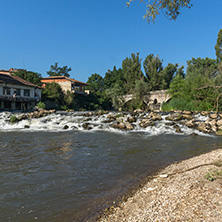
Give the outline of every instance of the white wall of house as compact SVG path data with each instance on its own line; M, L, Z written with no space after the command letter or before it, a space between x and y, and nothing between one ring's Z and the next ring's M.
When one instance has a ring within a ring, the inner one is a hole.
M10 109L13 110L19 109L24 110L29 110L33 108L35 106L36 102L40 101L41 97L41 89L30 86L19 85L9 84L0 83L0 109L5 108L6 108L5 101L9 101L10 104L11 102ZM1 98L2 96L2 100L1 102Z
M35 98L35 88L33 87L25 86L21 85L5 84L1 84L0 87L0 95L5 96L13 96L16 90L16 89L20 89L20 95L16 95L16 97L34 98ZM10 94L4 94L4 88L8 88L10 90ZM30 91L29 92L29 96L28 94L25 95L25 91L27 94L27 91L26 90Z

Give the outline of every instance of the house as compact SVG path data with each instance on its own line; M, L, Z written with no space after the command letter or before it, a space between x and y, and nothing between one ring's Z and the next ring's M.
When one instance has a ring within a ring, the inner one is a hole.
M12 70L0 70L0 109L3 110L21 110L26 111L32 109L41 98L41 87L40 87L21 78L16 76L12 76L11 73Z
M49 76L51 77L42 78L41 81L43 84L43 89L47 83L51 83L54 82L60 85L63 91L68 91L79 94L85 94L85 86L89 85L87 84L79 81L65 76Z

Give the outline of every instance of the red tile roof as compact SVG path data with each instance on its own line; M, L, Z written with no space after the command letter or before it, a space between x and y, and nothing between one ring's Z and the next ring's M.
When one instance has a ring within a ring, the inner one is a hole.
M42 80L58 79L66 79L70 81L76 83L74 82L78 83L81 83L83 85L89 85L85 83L71 78L64 76L50 76L48 77L42 78Z
M19 77L10 75L11 74L2 74L0 71L0 82L11 84L19 85L23 85L35 87L42 88L38 86L23 79Z

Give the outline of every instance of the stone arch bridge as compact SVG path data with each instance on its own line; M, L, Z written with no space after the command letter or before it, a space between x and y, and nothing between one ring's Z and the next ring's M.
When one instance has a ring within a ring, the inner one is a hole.
M167 90L159 90L155 91L150 91L149 94L145 95L144 94L143 101L147 106L150 110L160 110L163 102L168 102L171 98L171 97L167 92ZM131 94L127 95L119 96L118 99L123 105L135 98L135 95Z

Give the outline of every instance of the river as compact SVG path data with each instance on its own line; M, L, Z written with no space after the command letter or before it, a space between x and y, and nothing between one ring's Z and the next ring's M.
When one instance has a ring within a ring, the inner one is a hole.
M25 120L13 125L8 122L9 114L2 112L0 116L0 221L62 221L78 221L91 220L101 209L112 204L147 176L159 169L173 162L192 157L221 147L222 137L210 136L206 134L191 135L190 129L183 130L185 133L179 135L170 129L166 130L163 126L164 121L155 128L138 129L131 131L123 131L110 129L106 125L98 126L106 116L98 117L94 121L94 128L89 131L83 130L78 124L87 118L77 114L60 113L33 120ZM64 124L69 126L69 130L62 130ZM24 128L28 123L31 128Z

